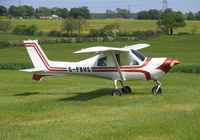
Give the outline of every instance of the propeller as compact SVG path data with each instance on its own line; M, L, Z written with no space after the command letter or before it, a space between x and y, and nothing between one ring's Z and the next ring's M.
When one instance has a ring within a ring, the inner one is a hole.
M172 60L171 64L170 62L170 67L174 67L172 66L179 64L181 62L177 60Z

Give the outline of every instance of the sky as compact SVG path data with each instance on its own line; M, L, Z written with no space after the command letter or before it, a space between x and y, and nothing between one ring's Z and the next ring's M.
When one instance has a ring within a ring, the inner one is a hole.
M21 5L27 5L32 6L35 8L42 7L42 6L50 8L56 7L61 8L66 8L69 10L72 8L76 7L87 6L89 9L91 13L105 13L107 8L108 9L114 10L117 8L128 9L130 4L130 11L133 13L138 12L143 10L156 9L161 10L162 8L162 1L164 0L0 0L0 5L2 5L8 8L12 5L18 6ZM195 13L200 10L200 0L168 0L168 8L172 8L175 11L180 11L184 13L189 12L191 11Z

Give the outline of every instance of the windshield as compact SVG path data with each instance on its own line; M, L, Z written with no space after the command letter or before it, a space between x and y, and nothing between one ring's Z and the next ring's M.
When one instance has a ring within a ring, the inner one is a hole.
M146 57L142 54L139 52L132 49L131 48L132 53L136 56L142 61L144 61Z

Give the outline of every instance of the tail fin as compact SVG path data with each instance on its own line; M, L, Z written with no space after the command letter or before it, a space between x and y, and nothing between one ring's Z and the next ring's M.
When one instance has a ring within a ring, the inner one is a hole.
M39 69L43 69L44 70L48 69L49 65L49 61L47 57L39 45L37 40L27 40L25 41L24 42L24 43L28 52L29 55L35 68Z

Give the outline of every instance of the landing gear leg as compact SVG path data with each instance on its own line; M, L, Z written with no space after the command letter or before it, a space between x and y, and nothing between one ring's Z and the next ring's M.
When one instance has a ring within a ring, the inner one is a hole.
M115 96L122 96L122 91L121 90L117 88L117 80L114 80L114 84L115 88L112 92L112 95Z
M162 93L161 84L156 78L155 82L157 83L157 86L153 87L152 90L152 94L161 94Z
M131 88L129 86L125 86L123 82L123 81L120 80L120 82L123 88L122 87L122 92L125 93L130 93L131 92Z

